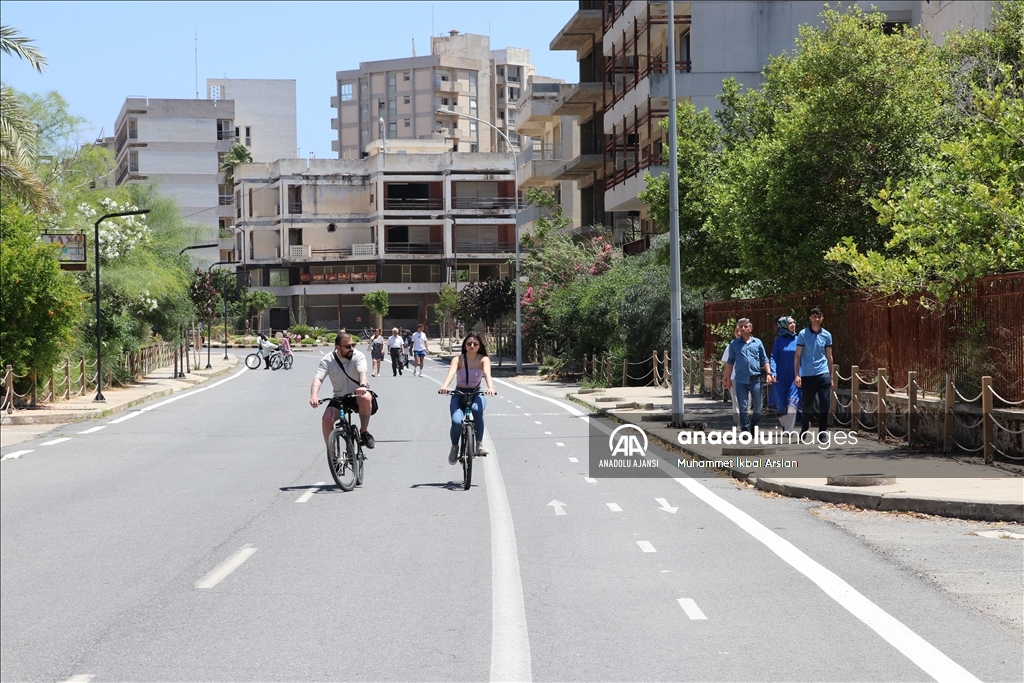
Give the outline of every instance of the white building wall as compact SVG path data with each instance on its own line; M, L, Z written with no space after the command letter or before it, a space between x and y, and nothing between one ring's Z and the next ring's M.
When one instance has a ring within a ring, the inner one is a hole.
M246 128L251 130L251 143L248 147L255 160L270 162L280 158L297 157L297 136L296 81L292 79L207 79L207 98L212 99L212 87L220 86L221 98L234 100L235 125L239 132L240 140L244 145Z

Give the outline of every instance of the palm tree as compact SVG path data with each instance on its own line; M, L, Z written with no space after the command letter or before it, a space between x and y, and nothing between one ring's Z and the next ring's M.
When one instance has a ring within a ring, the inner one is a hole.
M229 187L233 188L234 184L234 170L237 165L243 163L253 163L253 158L249 150L243 145L239 143L235 143L226 154L221 164L220 169L225 175L225 182Z
M0 190L6 196L24 203L35 210L55 208L55 202L48 194L44 185L32 168L36 158L37 127L11 87L3 86L0 90ZM20 35L17 30L9 26L0 26L0 52L24 59L40 73L48 63L43 55L31 44L32 40Z

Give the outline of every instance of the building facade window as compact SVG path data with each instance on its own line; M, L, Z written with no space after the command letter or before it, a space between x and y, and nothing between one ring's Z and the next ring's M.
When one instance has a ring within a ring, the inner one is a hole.
M289 286L289 269L269 269L269 286L274 287Z
M496 75L502 78L505 74L505 67L500 65L496 67Z
M406 105L410 105L411 103L411 97L409 96L404 96L403 99L403 104Z
M403 127L407 128L411 127L411 119L406 118L405 120L404 118L404 123Z
M478 103L476 97L469 97L469 111L470 115L474 116L478 116Z
M341 85L341 101L345 102L353 100L353 87L351 83L346 83Z
M245 130L245 141L244 143L246 147L251 146L252 142L251 137L251 127L246 125Z
M396 89L396 74L387 74L387 93L394 93Z
M392 122L388 124L388 132L390 136L397 136L397 123Z
M512 103L518 100L520 93L520 88L509 88L508 98Z
M519 82L519 67L517 66L509 65L507 68L507 80L510 82Z
M411 76L410 72L404 72L403 75L403 81L407 82L411 80Z
M388 102L388 111L389 115L394 115L397 111L397 99L389 99Z
M477 92L477 73L472 71L469 75L469 90L472 94Z
M470 135L471 139L477 139L478 135L477 127L477 122L471 121L469 125L470 129Z

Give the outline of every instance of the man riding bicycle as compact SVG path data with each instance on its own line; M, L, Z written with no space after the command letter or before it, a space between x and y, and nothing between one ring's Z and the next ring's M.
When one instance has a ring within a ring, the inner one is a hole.
M330 378L335 399L355 392L355 406L349 406L360 414L360 442L369 449L375 448L375 440L368 431L368 427L372 410L372 397L367 380L367 365L365 355L356 349L356 345L348 333L341 331L336 338L334 351L322 357L311 386L310 404L315 410L319 405L319 391L325 376ZM339 415L339 410L329 404L322 417L322 427L325 444Z

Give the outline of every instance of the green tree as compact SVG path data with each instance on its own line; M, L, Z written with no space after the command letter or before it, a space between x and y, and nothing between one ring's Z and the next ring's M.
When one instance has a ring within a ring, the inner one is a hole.
M57 255L58 247L40 242L39 234L44 230L37 217L25 214L17 205L7 204L0 208L0 344L0 357L3 363L12 365L17 373L23 373L33 366L47 374L57 360L62 350L67 348L83 315L82 305L85 298L71 274L61 270Z
M941 145L939 155L926 161L926 171L917 178L889 185L875 202L879 224L891 229L891 236L883 248L862 253L857 242L849 236L826 254L830 260L848 266L857 285L889 294L927 290L943 301L959 283L987 275L1024 269L1024 100L1020 82L1004 79L991 94L977 88L972 105L975 111L962 135Z
M257 327L256 322L256 318L276 303L276 296L269 292L262 290L248 290L243 297L243 308L246 312L246 326L247 330Z
M6 201L18 201L35 210L52 209L55 205L42 182L34 170L37 152L37 131L30 114L19 99L15 90L3 84L0 88L0 189ZM0 51L8 55L16 56L27 61L32 68L41 73L48 63L31 39L20 35L16 28L0 25Z
M239 143L234 143L226 154L220 166L220 170L225 174L225 183L231 187L234 187L234 171L236 166L243 163L253 163L253 158L248 148Z
M448 336L447 331L448 327L454 320L458 310L458 293L455 287L446 284L442 284L439 291L439 296L438 303L434 305L436 318L442 323L442 336Z
M189 290L189 297L194 307L197 317L209 329L211 322L216 316L218 300L218 293L215 287L212 274L197 267L193 274Z
M558 234L571 224L571 220L565 216L561 205L556 202L554 193L539 187L527 188L524 199L527 206L532 206L541 210L541 215L535 220L531 231L520 236L520 245L526 248L538 248L552 235Z
M363 298L363 305L377 316L377 322L376 327L383 327L383 318L388 314L389 308L389 297L386 290L381 289L372 291L365 294Z

